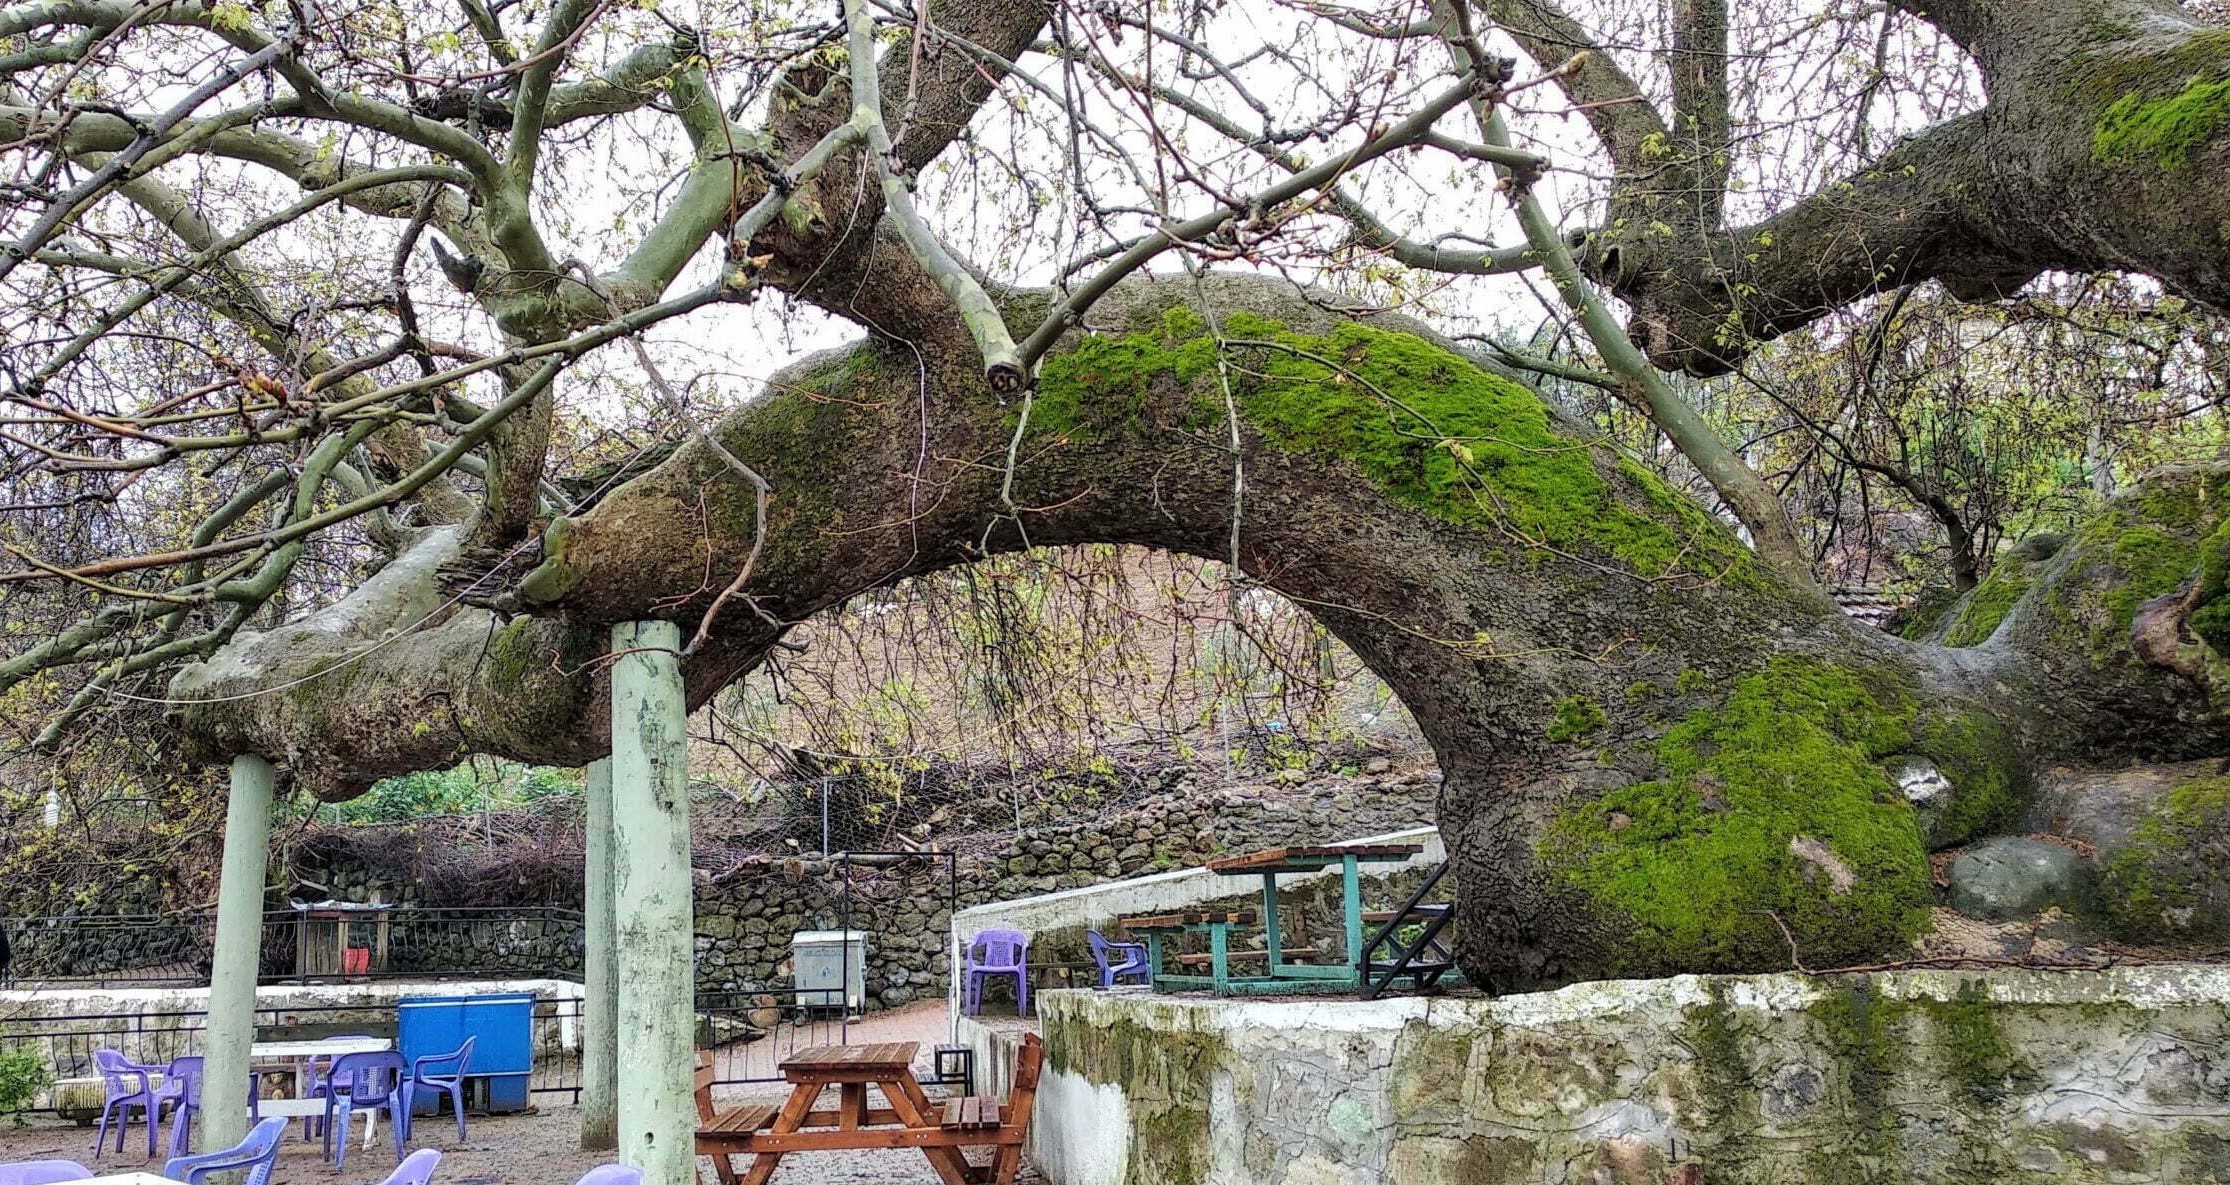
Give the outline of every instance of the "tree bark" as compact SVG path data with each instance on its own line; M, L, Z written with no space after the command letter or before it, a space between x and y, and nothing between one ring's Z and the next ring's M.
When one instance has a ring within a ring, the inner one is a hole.
M1990 98L1984 110L1942 122L1908 139L1864 168L1760 222L1731 228L1697 218L1696 186L1709 184L1708 147L1678 136L1694 160L1650 161L1647 104L1627 103L1619 116L1589 114L1624 179L1615 189L1608 223L1590 235L1582 258L1591 276L1634 306L1634 339L1658 366L1703 375L1724 373L1761 343L1866 296L1932 278L1963 300L1998 300L2046 270L2139 272L2157 277L2176 293L2230 311L2230 193L2218 181L2230 168L2230 29L2200 21L2169 0L1961 0L1898 4L1943 30L1971 54L1983 71ZM1584 33L1524 15L1548 6L1541 0L1496 0L1523 44L1545 69L1562 64ZM1563 85L1575 102L1601 102L1621 84L1599 71L1577 74ZM1686 93L1705 82L1685 72L1701 60L1684 44L1674 66ZM1712 111L1690 98L1697 120L1674 125L1708 133Z
M1915 646L1852 623L1767 569L1724 528L1518 386L1398 318L1346 321L1285 284L1212 277L1127 282L1045 366L1008 490L1005 465L1021 408L985 398L974 343L956 322L909 345L878 340L806 361L717 428L720 444L766 477L775 491L749 594L779 621L799 621L865 590L1005 549L1090 542L1134 543L1221 559L1233 548L1233 461L1245 472L1238 568L1306 608L1384 678L1416 717L1445 771L1439 818L1460 876L1464 966L1478 982L1504 988L1602 974L1787 966L1787 931L1812 966L1861 960L1901 941L1927 894L1922 828L1881 770L1888 757L1925 756L1975 793L1971 828L2002 820L2033 765L2058 758L2220 752L2225 736L2206 685L2138 656L2111 530L2071 547L1993 646L1960 652ZM356 596L311 620L249 639L177 680L185 732L202 753L280 753L328 798L474 750L573 765L607 747L584 635L653 613L692 626L753 547L754 492L720 459L695 442L545 536L542 565L520 585L518 618L462 609L406 632L425 599L404 595L455 537L437 532ZM692 707L765 656L777 632L755 613L728 612L682 669ZM2179 531L2196 570L2205 516L2183 504L2146 530ZM1665 896L1683 888L1719 906L1709 917L1682 915ZM288 686L385 637L340 675ZM1240 455L1230 453L1226 407L1238 410ZM2152 514L2139 497L2112 520Z

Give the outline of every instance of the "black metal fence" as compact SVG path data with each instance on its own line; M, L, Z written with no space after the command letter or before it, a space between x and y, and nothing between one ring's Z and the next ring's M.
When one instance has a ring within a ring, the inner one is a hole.
M338 919L282 909L265 913L258 978L265 983L336 978L444 978L518 975L579 978L584 950L584 925L579 911L552 907L400 907ZM205 911L160 914L15 917L4 922L12 958L7 969L14 986L109 986L207 983L215 918Z
M784 989L769 992L704 994L697 997L697 1046L714 1054L716 1086L781 1082L780 1062L799 1050L811 1046L845 1044L849 1030L842 1012L803 1005L798 991ZM34 1050L42 1057L56 1080L98 1077L92 1055L98 1049L113 1049L142 1064L164 1064L174 1057L204 1052L207 1013L201 1010L157 1011L14 1016L0 1023L0 1051ZM581 1088L580 1051L584 1036L583 1000L571 996L538 999L531 1013L532 1095L577 1098ZM397 1009L392 1001L349 1005L279 1006L257 1009L258 1029L306 1025L394 1025Z

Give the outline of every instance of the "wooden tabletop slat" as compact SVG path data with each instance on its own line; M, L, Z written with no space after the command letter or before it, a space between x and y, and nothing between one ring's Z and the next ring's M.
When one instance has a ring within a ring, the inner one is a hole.
M1289 863L1300 862L1312 863L1354 856L1361 860L1378 861L1405 858L1419 854L1424 850L1421 845L1397 844L1371 845L1327 845L1282 847L1211 860L1204 866L1214 872L1260 872L1274 870Z
M797 1070L833 1071L879 1069L901 1069L910 1067L918 1050L918 1042L891 1042L846 1046L829 1046L811 1047L799 1050L783 1061L780 1066L784 1071Z

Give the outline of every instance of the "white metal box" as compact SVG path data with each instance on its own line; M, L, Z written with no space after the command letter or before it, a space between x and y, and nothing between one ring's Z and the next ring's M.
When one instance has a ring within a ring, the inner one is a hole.
M792 943L794 980L800 1007L836 1009L863 1013L868 933L858 930L796 931Z

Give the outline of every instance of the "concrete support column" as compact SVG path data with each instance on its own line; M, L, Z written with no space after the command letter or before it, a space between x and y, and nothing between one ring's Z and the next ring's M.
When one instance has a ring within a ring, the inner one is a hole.
M645 1185L695 1185L693 1074L694 1021L693 914L687 787L686 707L679 667L680 632L672 622L648 621L618 624L612 631L613 666L612 793L615 830L614 892L620 914L616 929L617 977L627 985L618 1002L617 1115L620 1159L645 1171Z
M203 1117L197 1128L200 1150L222 1149L239 1143L247 1131L246 1095L255 1025L255 1008L275 773L270 763L258 755L240 755L233 759L223 848L207 1020Z
M617 924L614 891L614 825L611 760L594 761L586 769L586 843L584 888L585 955L580 1148L586 1151L610 1150L617 1146L618 975L616 966Z

